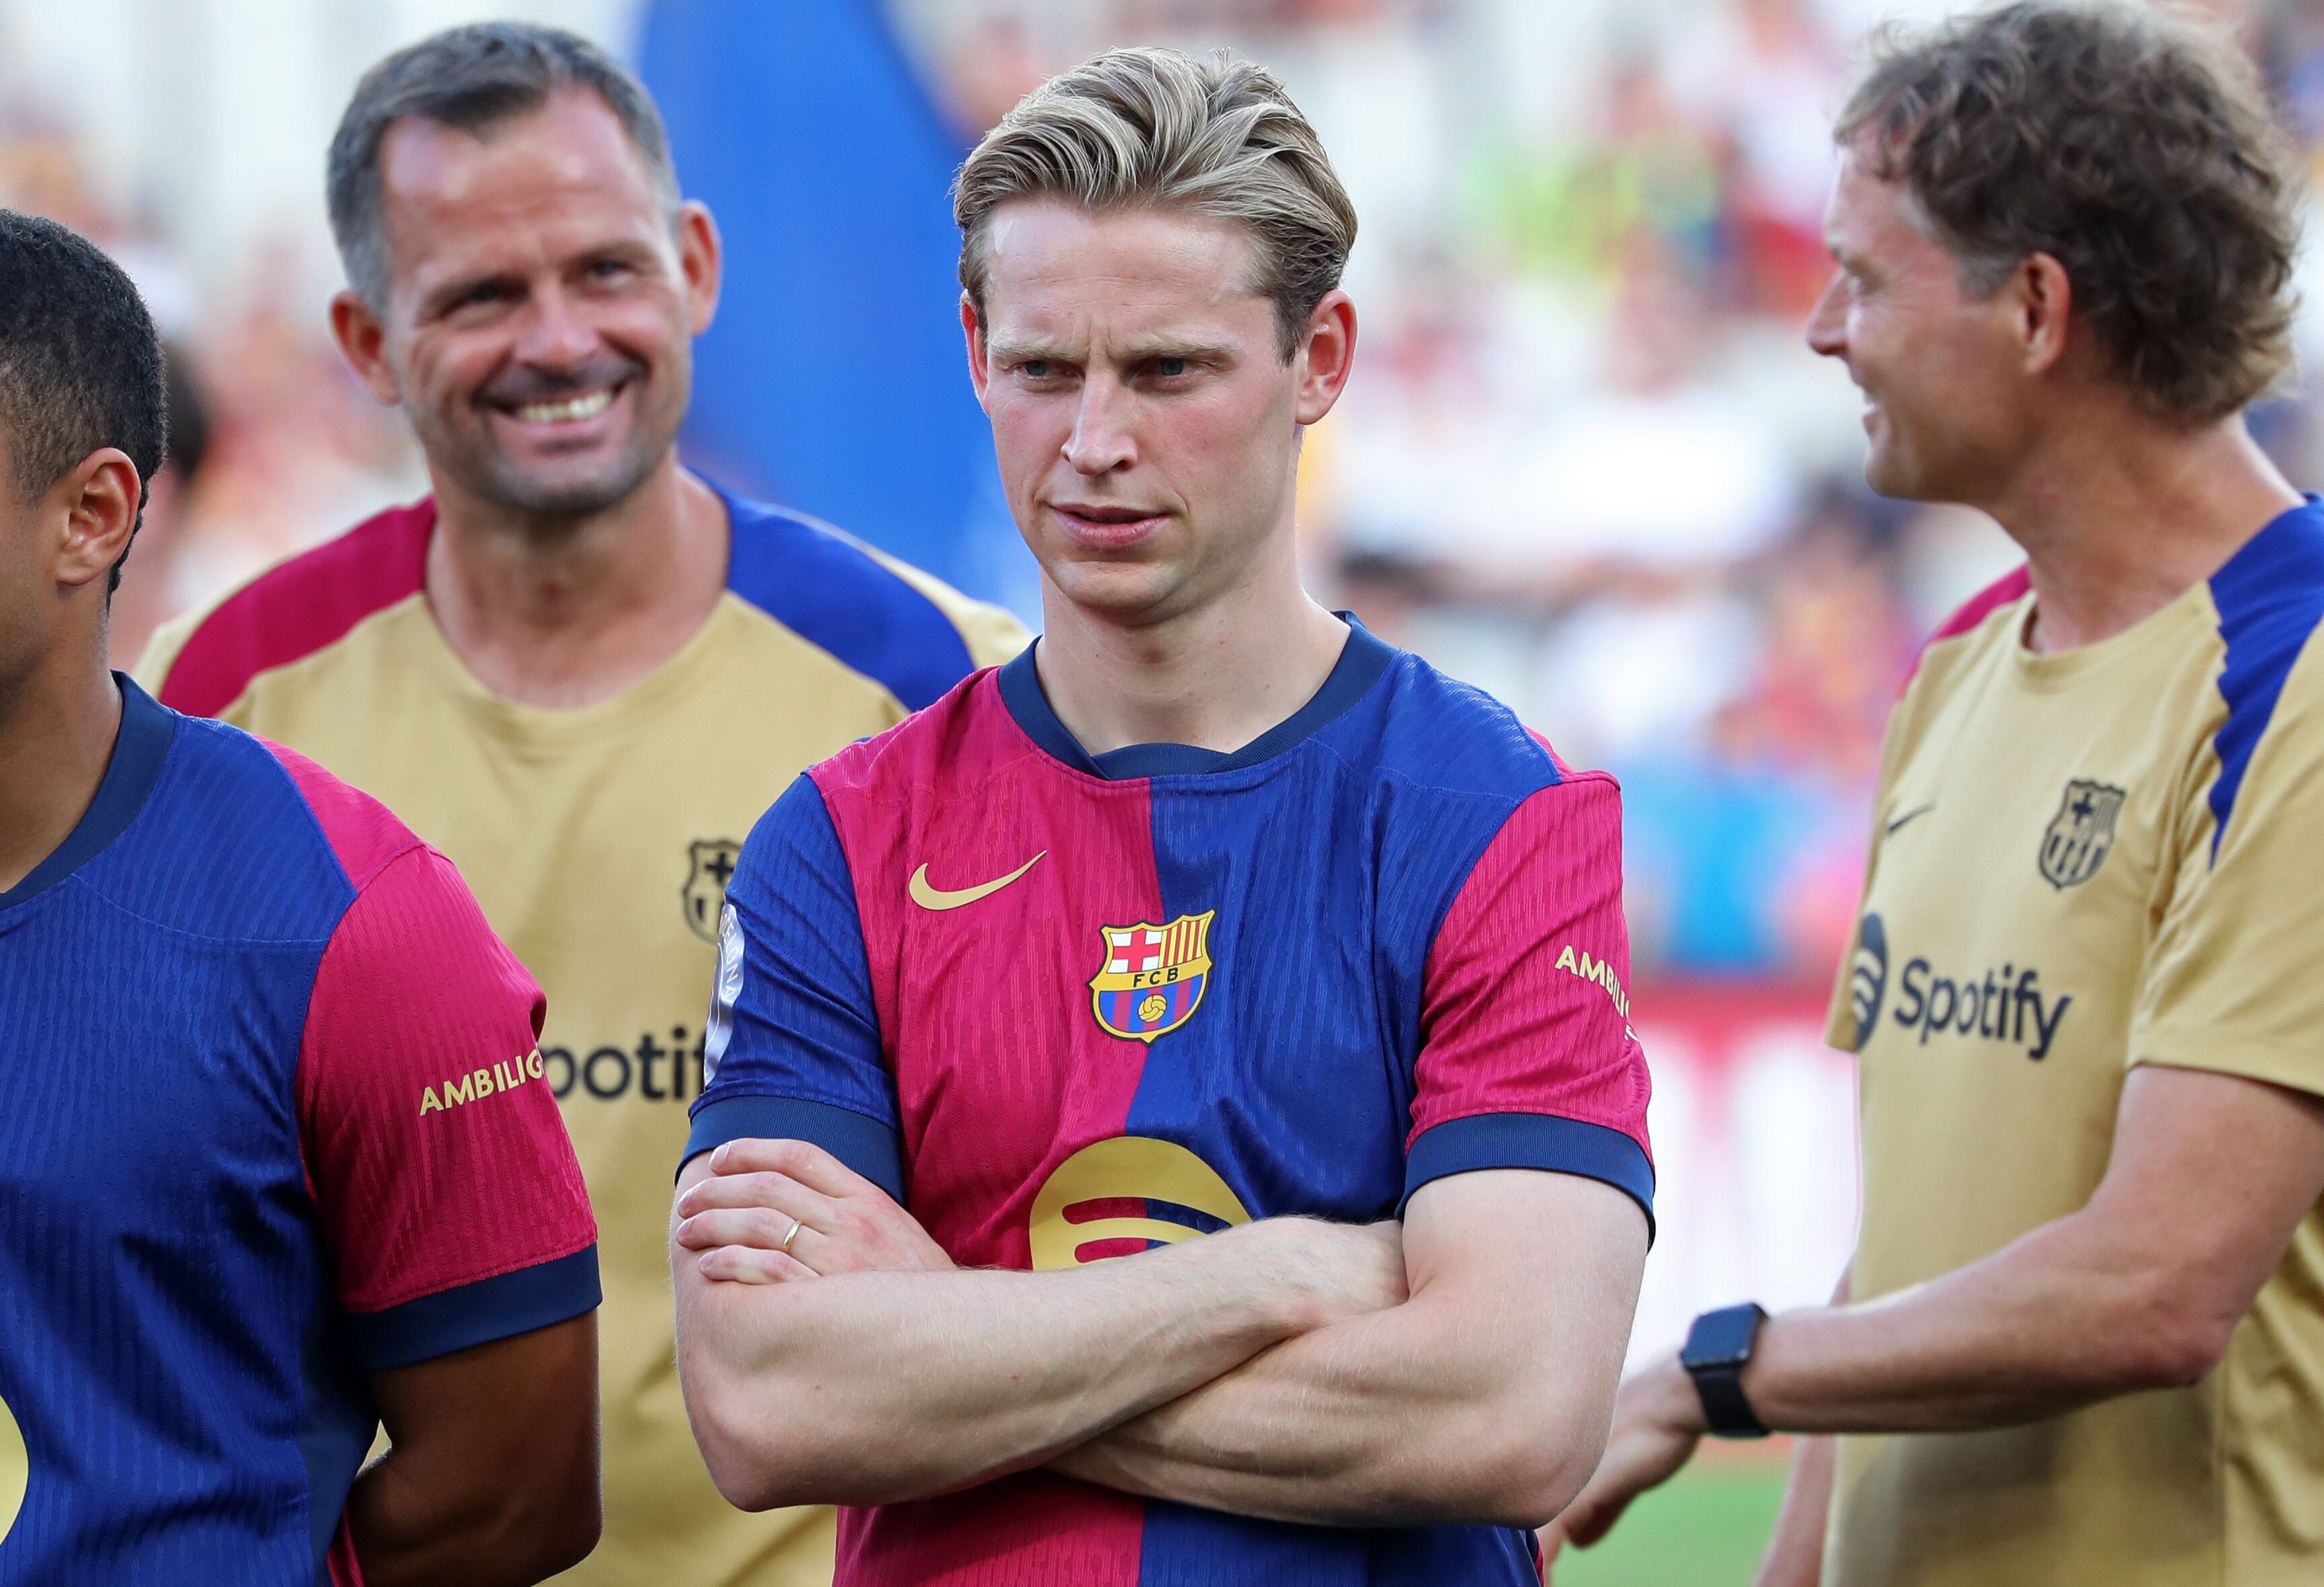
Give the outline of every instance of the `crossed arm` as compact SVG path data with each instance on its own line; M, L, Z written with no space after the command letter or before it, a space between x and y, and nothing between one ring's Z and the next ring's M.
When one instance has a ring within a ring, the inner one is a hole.
M880 1503L925 1496L1038 1464L1125 1491L1262 1517L1310 1523L1475 1521L1537 1526L1578 1490L1600 1452L1645 1253L1645 1217L1626 1195L1594 1181L1528 1170L1480 1171L1433 1182L1413 1197L1405 1223L1357 1228L1298 1218L1270 1219L1166 1249L1063 1272L958 1270L894 1202L813 1147L796 1141L736 1141L687 1166L673 1223L680 1370L696 1433L723 1492L746 1508L806 1501ZM802 1221L788 1255L777 1250L795 1217Z
M2251 1080L2150 1065L2135 1068L2125 1084L2107 1174L2082 1210L2036 1228L1996 1253L1941 1277L1868 1303L1813 1308L1771 1319L1741 1382L1760 1419L1773 1429L1810 1434L1969 1430L2038 1420L2124 1393L2195 1383L2223 1358L2231 1333L2324 1191L2324 1100ZM1632 1499L1681 1467L1705 1431L1699 1398L1674 1356L1649 1365L1623 1387L1607 1459L1547 1542L1590 1542L1608 1529ZM1794 1482L1828 1494L1829 1469L1814 1462ZM1797 1526L1821 1530L1822 1516L1801 1514Z

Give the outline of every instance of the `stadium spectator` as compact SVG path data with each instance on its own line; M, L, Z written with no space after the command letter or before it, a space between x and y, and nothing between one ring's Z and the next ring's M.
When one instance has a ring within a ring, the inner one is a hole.
M594 1230L577 1166L541 1075L539 990L490 931L454 869L373 801L299 756L167 709L106 667L107 604L166 447L162 347L130 281L93 245L55 223L0 210L0 1051L13 1056L0 1156L8 1215L0 1221L0 1581L54 1587L176 1581L493 1587L537 1581L586 1554L598 1530ZM383 1423L392 1447L362 1466Z
M818 523L721 493L679 466L673 443L689 396L690 344L710 323L720 283L719 236L705 208L681 199L658 112L635 79L582 39L540 27L490 23L444 32L388 58L364 78L346 111L329 156L329 208L350 284L331 307L345 356L379 401L401 405L421 443L433 491L263 575L158 638L142 669L162 701L263 732L386 799L461 866L491 918L550 995L542 1056L603 1224L606 1529L602 1546L571 1580L681 1587L825 1583L833 1567L829 1512L742 1516L718 1498L688 1433L674 1371L665 1234L670 1177L703 1078L702 1032L724 885L752 818L799 769L935 700L972 669L1010 655L1024 638L1017 623Z
M1887 495L1978 506L2009 531L2027 561L1943 625L1892 716L1861 918L1832 999L1828 1039L1859 1056L1865 1208L1856 1257L1833 1306L1768 1317L1755 1305L1705 1313L1683 1349L1625 1385L1605 1464L1548 1540L1591 1541L1711 1433L1807 1433L1762 1582L1834 1587L2093 1582L2149 1587L2312 1582L2324 1566L2324 1428L2312 1411L2324 1391L2324 998L2312 923L2324 884L2323 503L2302 500L2251 439L2243 413L2289 364L2295 186L2247 66L2161 12L2033 0L1884 39L1839 118L1842 169L1826 218L1838 272L1809 322L1811 346L1844 363L1866 398L1869 483Z
M956 187L968 357L1019 527L1042 568L1045 633L1032 650L796 781L753 831L731 891L710 1056L672 1229L680 1368L691 1415L723 1489L744 1506L840 1499L845 1582L1536 1582L1531 1525L1563 1507L1597 1456L1647 1246L1646 1069L1628 1020L1617 789L1603 773L1571 771L1500 704L1331 614L1300 587L1294 520L1299 447L1350 376L1357 321L1341 281L1356 218L1314 130L1268 72L1151 49L1112 51L1044 84L970 154Z

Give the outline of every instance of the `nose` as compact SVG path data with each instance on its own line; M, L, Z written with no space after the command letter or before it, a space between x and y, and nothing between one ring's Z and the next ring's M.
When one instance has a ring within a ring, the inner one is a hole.
M1812 309L1805 328L1805 337L1812 350L1821 355L1836 357L1844 356L1846 350L1846 312L1843 298L1841 272L1835 269Z
M584 363L596 351L598 337L575 313L573 301L558 285L551 283L531 292L515 350L516 358L535 367L558 371L570 371Z
M1129 395L1114 378L1093 371L1082 383L1074 425L1063 447L1064 458L1084 477L1095 478L1132 465L1136 457L1136 445L1130 423Z

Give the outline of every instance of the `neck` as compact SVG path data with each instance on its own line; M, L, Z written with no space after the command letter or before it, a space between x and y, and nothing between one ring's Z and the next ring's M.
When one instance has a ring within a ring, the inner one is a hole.
M2252 439L2239 416L2191 429L2165 425L2140 411L2128 409L2081 431L2047 439L1996 499L1982 503L2026 552L2036 603L2026 641L2036 651L2059 651L2093 643L2126 630L2211 576L2269 521L2302 500Z
M112 757L122 710L119 688L102 663L102 644L86 656L74 656L70 666L53 650L32 673L0 689L0 891L16 886L69 835L93 800Z
M1175 743L1231 752L1295 713L1324 683L1346 642L1347 625L1305 595L1287 554L1281 567L1231 589L1216 600L1159 623L1130 627L1071 602L1052 582L1044 581L1045 627L1035 659L1044 690L1061 723L1093 755L1146 743Z
M487 688L506 700L545 708L578 708L609 697L650 674L682 649L708 618L725 583L729 538L724 506L713 491L678 467L673 451L636 491L603 512L577 520L540 521L487 503L436 477L438 518L427 556L426 587L433 613L453 650Z

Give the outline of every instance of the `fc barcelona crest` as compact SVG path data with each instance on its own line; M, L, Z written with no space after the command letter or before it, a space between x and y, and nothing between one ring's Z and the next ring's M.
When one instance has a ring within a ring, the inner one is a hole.
M739 861L742 844L725 838L692 841L688 846L689 872L680 893L687 926L701 939L715 944L718 942L720 915L727 884Z
M1117 1037L1149 1042L1185 1023L1199 1006L1213 964L1207 951L1207 938L1216 910L1178 918L1166 925L1102 926L1105 957L1090 983L1095 1017L1103 1029Z
M2125 789L2078 779L2067 784L2060 810L2045 829L2039 857L2040 873L2060 890L2086 881L2097 872L2109 852L2115 836L2117 817L2126 796Z

